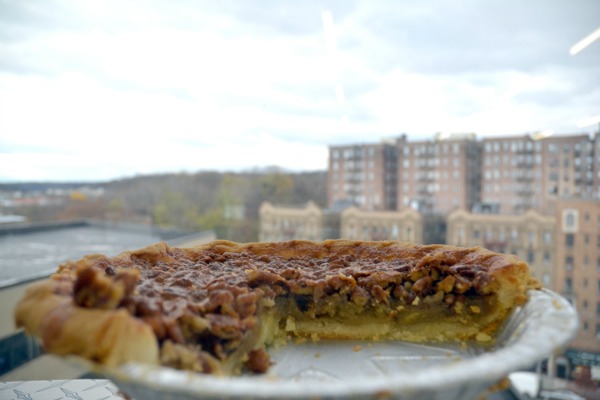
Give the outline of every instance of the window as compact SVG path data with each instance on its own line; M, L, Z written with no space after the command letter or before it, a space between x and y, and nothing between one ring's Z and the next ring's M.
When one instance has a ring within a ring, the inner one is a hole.
M543 256L543 260L545 264L550 264L551 260L551 256L549 251L544 251Z
M552 232L548 230L544 231L543 239L545 244L551 244L552 242Z
M565 279L565 290L567 293L571 293L573 289L572 284L572 278L568 277L566 278ZM600 285L600 280L599 282L599 287Z
M527 254L527 261L529 264L533 264L535 261L535 252L531 250L529 250Z
M530 245L535 245L535 244L537 241L537 233L534 231L529 231L528 234L528 241Z
M566 256L565 259L565 268L567 271L571 271L573 268L574 261L572 256Z
M544 286L550 286L551 282L551 279L550 274L546 273L544 273L542 277L542 282Z
M574 234L568 233L570 234L565 234L565 246L569 247L570 248L574 246L574 242L575 238L574 239Z
M456 237L457 245L461 245L464 244L464 228L462 227L457 227L456 230Z

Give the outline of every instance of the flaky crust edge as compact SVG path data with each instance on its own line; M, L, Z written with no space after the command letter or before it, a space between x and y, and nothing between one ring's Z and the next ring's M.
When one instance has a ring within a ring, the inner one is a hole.
M158 343L151 327L131 315L124 309L111 310L89 309L76 306L70 297L55 294L57 282L51 279L33 285L27 289L25 295L17 305L14 316L17 327L23 327L27 333L39 339L46 351L59 355L76 355L105 366L114 366L134 361L157 365L159 361Z

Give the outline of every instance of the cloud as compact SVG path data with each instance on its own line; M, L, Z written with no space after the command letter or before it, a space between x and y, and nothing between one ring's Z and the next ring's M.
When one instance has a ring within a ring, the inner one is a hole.
M517 134L534 130L575 131L577 120L598 113L600 83L598 42L574 57L567 55L570 46L597 27L600 4L582 0L516 4L498 1L424 2L234 1L118 1L86 2L59 0L44 2L0 2L0 169L4 174L0 179L36 179L105 178L150 171L242 168L276 164L295 169L325 168L327 144L373 141L407 132L411 137L430 137L435 131L477 131L480 135ZM336 51L333 57L325 35L322 13L330 12Z

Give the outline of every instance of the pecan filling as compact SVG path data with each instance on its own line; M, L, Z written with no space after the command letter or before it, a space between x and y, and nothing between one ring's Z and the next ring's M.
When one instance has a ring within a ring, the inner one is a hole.
M325 255L295 255L291 257L247 251L229 252L209 248L198 252L166 247L162 252L134 252L125 257L95 257L84 263L64 265L55 279L66 281L61 290L72 280L72 297L79 307L109 309L123 308L152 327L161 348L161 363L167 366L207 373L232 373L232 365L242 362L249 371L265 372L270 363L268 353L263 349L279 335L319 338L347 338L364 339L377 331L377 339L396 338L410 340L446 340L475 338L489 341L487 333L482 336L479 329L464 334L444 336L443 332L430 332L418 337L401 331L410 324L416 326L440 319L456 324L485 325L483 316L493 314L498 283L486 268L460 252L427 254L417 257L396 258L380 251L342 252ZM274 328L261 321L261 314L268 313L274 318L276 333L263 331ZM328 335L327 324L351 327ZM391 326L388 333L380 329L379 322ZM363 330L351 328L370 324L375 328Z

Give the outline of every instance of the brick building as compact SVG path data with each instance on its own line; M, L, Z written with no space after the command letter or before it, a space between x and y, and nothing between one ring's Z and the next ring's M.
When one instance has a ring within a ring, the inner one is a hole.
M418 141L408 141L405 135L397 140L398 163L397 178L398 185L397 192L397 201L398 209L414 208L425 214L445 214L456 209L470 209L479 201L480 193L480 180L481 144L475 140L475 134L459 134L444 138L439 135L434 140Z
M396 206L397 172L397 154L395 145L387 143L338 146L329 146L328 189L329 209L340 210L349 205L355 205L365 210L395 210Z
M555 268L554 290L568 298L576 307L580 316L581 328L571 346L582 350L600 353L600 201L592 200L575 199L557 201L556 259Z
M438 135L432 140L409 141L405 135L397 138L395 143L363 144L330 147L328 192L330 208L339 210L352 205L364 210L399 210L414 208L426 215L443 215L458 209L507 215L518 215L530 209L553 215L555 201L564 198L600 198L600 134L592 135L522 135L477 139L474 134L456 134L445 137Z

